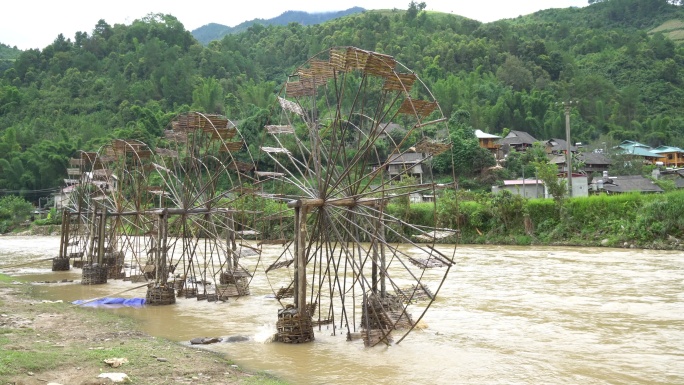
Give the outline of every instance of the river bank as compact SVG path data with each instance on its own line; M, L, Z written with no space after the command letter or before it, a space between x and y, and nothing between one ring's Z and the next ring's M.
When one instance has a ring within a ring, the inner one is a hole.
M684 242L678 237L667 235L646 240L628 239L624 237L615 237L602 231L590 235L584 230L572 235L566 233L564 237L534 235L536 234L514 232L507 234L491 233L487 234L479 233L476 227L461 229L461 237L451 237L445 241L462 244L530 246L567 246L602 247L636 249L665 250L684 250ZM1 236L59 236L60 225L38 225L32 224L18 229L13 232L0 235Z
M83 308L59 301L43 301L32 296L33 284L0 273L0 374L0 384L26 385L63 384L76 384L89 385L113 383L109 379L97 377L103 373L125 373L132 384L278 384L283 383L263 373L252 373L245 371L225 356L205 349L193 348L166 339L153 337L141 331L137 322L129 318L90 308ZM117 358L124 362L117 367Z

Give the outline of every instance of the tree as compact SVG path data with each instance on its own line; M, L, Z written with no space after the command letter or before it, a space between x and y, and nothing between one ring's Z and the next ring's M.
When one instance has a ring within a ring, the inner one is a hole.
M215 78L211 77L212 78L202 78L193 92L193 106L199 110L209 113L223 113L224 108L223 103L224 98L222 89L219 82Z
M525 63L517 57L513 55L508 55L505 62L499 68L496 73L497 78L517 91L527 90L531 88L533 81L532 72L526 68Z
M426 4L425 2L417 3L415 1L411 1L406 12L405 16L408 21L414 20L417 17L418 13L426 8Z
M496 163L494 156L487 150L479 146L479 142L472 127L469 123L470 114L464 110L459 110L453 113L449 121L450 138L452 143L451 151L448 151L436 157L434 166L439 173L446 173L451 171L451 159L453 159L454 172L458 175L467 176L475 175L487 167L494 166Z
M0 198L0 234L11 230L20 224L28 218L29 218L33 210L33 205L17 195L10 195Z
M567 193L567 182L558 178L558 170L557 165L544 161L534 161L538 179L542 180L544 184L558 206L562 206L562 203Z

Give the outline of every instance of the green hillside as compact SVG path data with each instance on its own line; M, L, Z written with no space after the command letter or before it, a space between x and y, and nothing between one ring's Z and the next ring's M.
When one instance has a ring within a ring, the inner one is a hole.
M649 33L650 34L662 33L665 37L673 42L678 45L684 43L684 20L678 19L672 19L674 20L669 20L658 26L650 30Z
M4 72L5 70L10 68L13 64L16 59L21 53L19 49L15 47L11 47L7 45L0 43L0 73Z
M477 178L486 162L474 162L467 150L475 128L498 135L511 130L524 130L540 140L564 137L564 113L558 103L567 100L579 100L579 107L572 110L573 138L584 143L609 143L629 139L655 146L663 144L684 147L683 81L684 49L674 37L680 32L678 21L683 20L681 7L664 0L606 0L581 8L553 9L509 20L484 23L449 14L421 11L415 4L407 10L367 11L308 27L294 23L284 26L254 24L242 33L227 35L205 47L172 15L151 15L128 26L100 21L91 32L79 32L72 38L57 36L52 44L40 50L23 51L2 74L0 81L0 192L22 192L32 199L63 184L68 160L78 149L94 150L112 138L135 138L154 146L166 124L179 112L194 110L223 114L242 122L241 129L254 139L259 133L276 90L295 66L331 46L353 46L391 55L418 74L433 92L446 116L451 116L452 137L459 145L455 146L456 172L461 178ZM514 177L518 171L510 168L498 177Z

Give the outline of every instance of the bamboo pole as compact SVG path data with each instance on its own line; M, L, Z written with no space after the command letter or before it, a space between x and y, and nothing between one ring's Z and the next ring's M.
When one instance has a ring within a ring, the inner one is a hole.
M107 210L105 209L101 211L100 218L99 217L100 223L98 230L99 235L98 236L98 246L97 259L97 263L101 265L104 259L106 228Z

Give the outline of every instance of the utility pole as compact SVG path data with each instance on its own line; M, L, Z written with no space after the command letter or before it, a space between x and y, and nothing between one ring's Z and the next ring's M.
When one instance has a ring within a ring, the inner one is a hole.
M568 197L572 197L572 157L571 147L570 130L570 115L571 107L578 104L578 101L567 101L563 103L564 107L565 114L566 134L566 158L567 172L566 172L568 183Z

